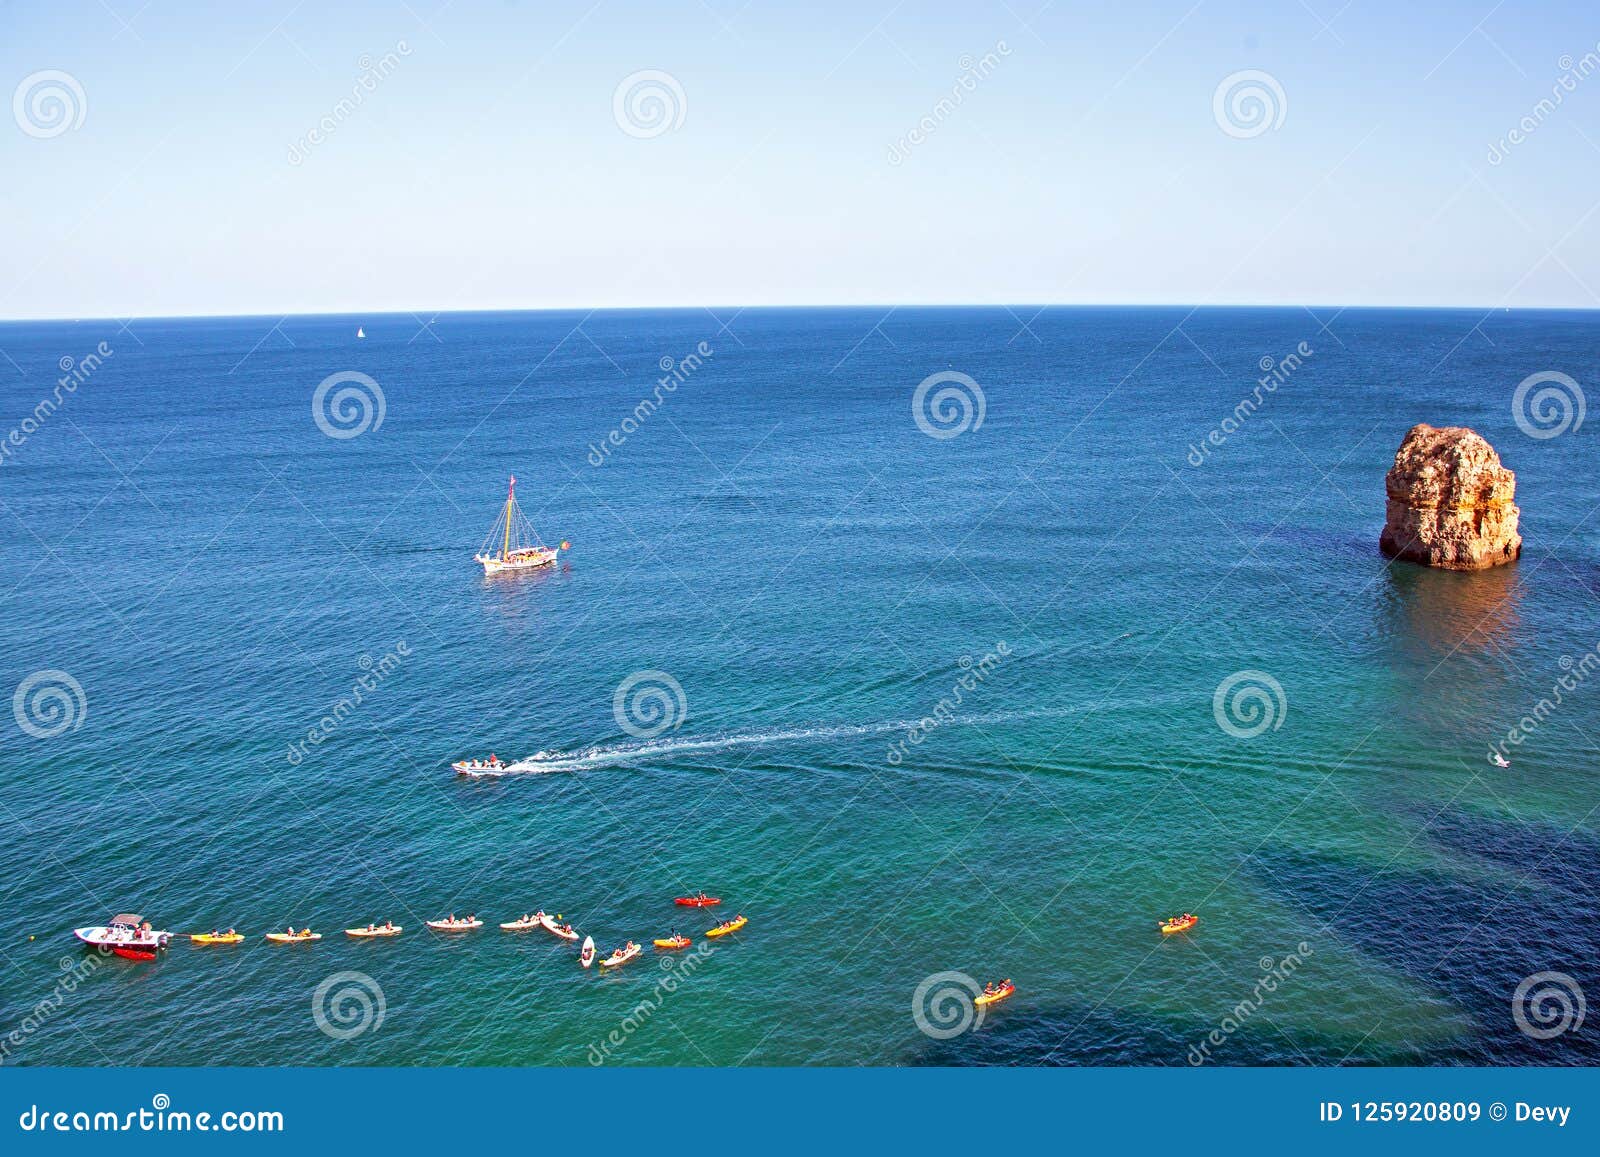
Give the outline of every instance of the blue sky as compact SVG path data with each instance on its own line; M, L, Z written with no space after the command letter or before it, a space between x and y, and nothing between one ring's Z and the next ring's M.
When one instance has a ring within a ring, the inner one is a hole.
M660 305L972 302L1264 303L1600 307L1600 71L1575 81L1557 108L1536 110L1587 55L1600 60L1600 11L1586 3L1388 2L1164 3L795 3L464 0L350 3L329 14L318 4L92 2L0 6L0 86L14 101L0 124L0 318ZM667 74L668 125L619 124L614 98L623 79L646 70ZM1220 119L1213 98L1227 76L1265 72L1270 128ZM40 85L66 93L69 128L25 99ZM393 66L345 111L363 67L390 55ZM1527 117L1535 127L1507 148L1507 134ZM305 145L319 121L334 125L319 143Z

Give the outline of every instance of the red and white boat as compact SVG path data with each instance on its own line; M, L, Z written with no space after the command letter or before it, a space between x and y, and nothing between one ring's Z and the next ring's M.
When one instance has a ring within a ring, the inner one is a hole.
M483 566L486 577L506 572L537 569L555 564L562 549L569 549L571 545L563 540L558 549L545 546L517 504L515 498L516 479L512 475L505 505L473 560Z
M83 927L74 930L74 934L81 942L108 952L121 948L136 952L154 952L167 947L171 938L170 932L155 930L140 915L125 913L113 916L106 925Z

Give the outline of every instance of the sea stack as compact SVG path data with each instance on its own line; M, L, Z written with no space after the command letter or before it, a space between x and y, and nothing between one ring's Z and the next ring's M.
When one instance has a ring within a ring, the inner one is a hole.
M1522 541L1518 528L1519 509L1515 504L1515 475L1503 466L1496 451L1479 434L1465 427L1438 428L1418 423L1407 434L1386 477L1387 511L1379 548L1385 555L1433 567L1462 571L1481 570L1513 562L1521 555Z

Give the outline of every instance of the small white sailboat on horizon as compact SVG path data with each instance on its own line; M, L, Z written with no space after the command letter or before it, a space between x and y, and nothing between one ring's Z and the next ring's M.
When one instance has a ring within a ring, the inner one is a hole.
M487 577L506 571L530 570L552 565L557 561L560 550L570 549L570 543L563 541L557 549L545 546L526 517L522 513L515 500L516 478L511 475L507 501L474 560L482 565ZM497 545L500 549L497 555L494 550Z
M358 330L356 336L359 339L364 339L366 336L363 327L358 326Z

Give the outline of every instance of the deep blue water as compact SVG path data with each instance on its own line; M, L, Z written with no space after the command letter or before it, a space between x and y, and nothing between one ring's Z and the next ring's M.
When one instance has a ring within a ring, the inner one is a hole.
M1588 313L1027 308L695 311L0 324L0 426L20 431L0 469L0 651L7 694L39 672L65 672L83 690L59 736L0 726L0 870L10 929L0 947L0 1028L23 1027L8 1062L582 1064L644 999L656 1002L612 1050L615 1063L1183 1063L1289 953L1301 961L1212 1052L1219 1063L1595 1063L1595 1022L1536 1041L1511 1016L1518 982L1549 970L1600 993L1596 766L1600 686L1583 682L1497 770L1486 750L1600 643L1600 534L1593 426L1536 439L1513 421L1512 392L1538 370L1597 380L1600 317ZM1385 470L1410 424L1473 426L1517 473L1526 553L1517 566L1470 577L1387 564L1377 553ZM669 899L705 887L752 920L664 995L655 961L589 975L553 937L502 935L492 925L542 904L609 946L711 925ZM27 1016L80 958L69 931L130 907L180 932L233 924L252 935L240 948L174 947L158 964L103 963L45 1016ZM572 542L555 571L487 581L471 561L515 473L524 509L547 542ZM938 1041L911 1016L918 982L946 970L1020 985L975 1031ZM348 1042L316 1030L312 993L338 971L360 971L383 990L384 1023ZM983 424L946 439L922 432L911 407L919 382L947 369L971 376L983 396ZM383 395L382 425L334 439L312 417L317 384L343 370L370 375ZM614 694L636 672L666 672L683 690L675 728L643 741L619 725ZM1270 675L1275 728L1241 739L1217 725L1213 692L1236 671ZM1198 467L1189 452L1303 341L1311 352ZM491 750L517 759L543 752L542 773L462 782L448 763ZM24 434L24 419L103 341L111 352ZM472 909L491 929L450 942L424 933L422 920ZM372 689L296 759L289 754L365 673ZM349 943L338 929L387 917L408 927L393 943ZM328 933L317 946L271 947L259 934L292 923ZM663 358L678 364L709 349L652 411ZM1203 915L1196 932L1162 940L1154 921L1184 909Z

